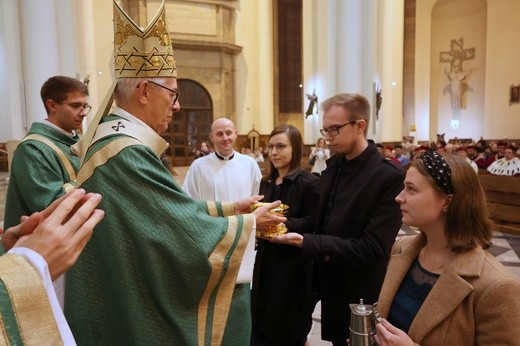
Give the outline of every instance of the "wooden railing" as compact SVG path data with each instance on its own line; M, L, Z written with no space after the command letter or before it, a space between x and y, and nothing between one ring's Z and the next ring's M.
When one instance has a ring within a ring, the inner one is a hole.
M0 171L8 171L8 154L5 143L0 143Z
M0 169L5 171L9 171L9 170L14 152L17 146L21 141L19 140L8 140L7 143L0 143Z
M499 176L486 174L479 174L479 179L485 192L490 216L495 222L497 231L516 234L520 234L520 177Z

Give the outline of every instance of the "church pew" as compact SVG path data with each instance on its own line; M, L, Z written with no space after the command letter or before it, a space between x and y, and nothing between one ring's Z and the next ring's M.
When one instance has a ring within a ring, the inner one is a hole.
M507 233L520 234L520 178L516 177L498 176L486 174L479 174L479 179L486 195L487 203L490 216L496 224L496 230Z

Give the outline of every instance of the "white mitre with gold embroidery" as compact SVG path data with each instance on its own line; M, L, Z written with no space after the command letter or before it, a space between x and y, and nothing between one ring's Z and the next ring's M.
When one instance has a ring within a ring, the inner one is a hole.
M166 26L165 5L163 1L158 12L155 17L143 31L123 10L114 0L114 49L115 75L116 79L120 78L151 77L177 77L176 71L176 67L169 33Z
M115 0L113 0L114 10L113 14L114 30L114 63L116 80L123 78L145 78L168 77L177 77L177 73L171 41L169 32L166 25L165 4L163 0L156 15L146 28L142 29L127 15ZM87 151L90 147L101 118L109 113L112 103L116 83L114 80L83 138L72 147L72 151L83 161Z

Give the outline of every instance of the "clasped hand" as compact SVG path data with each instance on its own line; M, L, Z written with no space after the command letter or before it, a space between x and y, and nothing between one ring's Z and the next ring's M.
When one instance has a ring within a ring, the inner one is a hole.
M104 211L95 208L101 201L101 195L92 193L86 194L82 188L68 193L52 203L51 205L41 212L36 212L29 216L23 216L19 225L7 229L2 239L2 244L6 250L15 247L26 247L40 254L47 262L52 280L56 279L74 264L93 233L94 228L104 216Z

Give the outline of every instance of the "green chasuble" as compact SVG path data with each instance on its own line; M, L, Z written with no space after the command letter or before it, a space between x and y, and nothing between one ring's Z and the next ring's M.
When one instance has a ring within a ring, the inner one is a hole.
M76 172L79 168L80 159L70 153L70 148L77 140L44 123L33 123L27 135L37 134L45 137L57 146L66 157L60 158L54 149L38 140L31 139L25 140L18 145L13 156L12 165L6 200L4 227L6 229L19 224L21 215L28 215L44 209L54 200L65 193L63 185L71 180L63 161L66 158Z
M154 149L143 142L120 132L134 124L145 132L145 136L166 143L152 129L135 119L131 123L115 115L110 115L102 119L106 129L114 133L97 141L89 150L78 176L78 184L87 191L99 192L104 196L100 206L106 213L76 264L66 275L65 313L77 343L83 345L248 345L250 336L250 313L248 285L234 285L240 265L255 219L251 214L234 216L232 203L196 201L184 193L161 162L159 155L164 147Z

